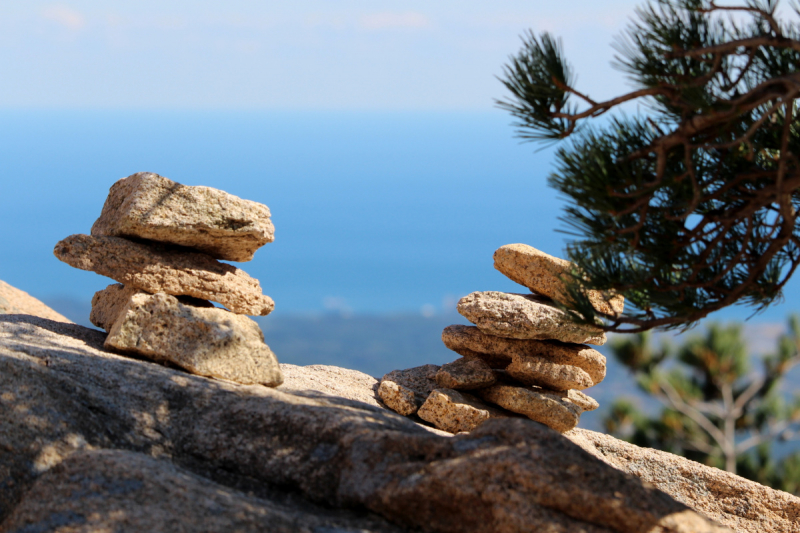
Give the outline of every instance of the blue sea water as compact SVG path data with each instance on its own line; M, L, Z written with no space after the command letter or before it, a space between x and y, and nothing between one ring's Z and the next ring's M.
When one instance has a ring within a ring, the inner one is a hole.
M261 280L264 291L276 300L276 314L333 312L366 314L407 312L428 314L452 311L457 298L475 290L521 290L492 268L492 251L505 243L524 242L555 255L562 255L566 237L556 231L564 202L545 184L553 159L552 149L536 153L537 146L518 142L506 114L498 110L484 113L442 112L379 113L318 112L34 111L0 110L0 278L43 299L86 302L110 280L61 264L51 253L55 242L72 233L88 233L114 180L138 171L153 171L188 185L209 185L268 205L273 213L277 239L260 250L253 261L239 266ZM800 285L795 279L787 289L787 303L771 309L757 320L784 321ZM748 309L736 308L717 314L723 318L747 318Z

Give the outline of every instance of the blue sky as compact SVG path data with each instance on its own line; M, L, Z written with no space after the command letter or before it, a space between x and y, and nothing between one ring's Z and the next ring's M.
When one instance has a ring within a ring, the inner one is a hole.
M519 35L527 29L552 32L563 37L566 51L579 72L581 86L595 97L609 96L625 87L621 75L608 68L613 52L609 42L624 26L638 2L631 0L589 0L425 1L368 1L364 0L271 2L248 0L209 1L189 0L118 2L79 0L60 2L29 0L0 3L0 108L152 109L489 110L500 89L496 78L508 56L519 48Z

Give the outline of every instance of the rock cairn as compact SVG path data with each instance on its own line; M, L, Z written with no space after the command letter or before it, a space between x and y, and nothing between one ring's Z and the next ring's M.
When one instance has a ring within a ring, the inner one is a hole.
M472 293L459 300L457 311L476 326L455 325L446 327L442 334L443 344L463 357L444 366L429 365L390 372L379 382L378 395L389 408L405 416L414 415L442 430L454 433L470 431L489 418L525 416L562 433L574 428L583 412L596 409L599 404L581 391L603 381L606 371L605 356L585 344L603 345L607 338L599 328L572 322L567 314L554 305L555 301L569 304L563 278L572 264L523 244L511 244L499 248L494 255L494 267L514 281L530 289L532 294L512 294L493 291ZM625 306L623 297L592 291L588 295L594 307L608 314L620 314Z
M146 357L158 362L174 364L194 374L225 379L245 384L281 385L283 379L276 357L265 343L259 325L245 315L265 316L274 309L273 300L262 293L259 282L240 269L217 260L250 261L257 249L275 238L268 207L209 187L185 186L153 173L137 173L122 179L112 185L100 216L91 228L91 235L72 235L59 242L53 251L57 258L74 267L107 276L119 282L96 293L92 300L91 323L109 332L104 345L110 350ZM228 309L216 308L210 301L218 302Z

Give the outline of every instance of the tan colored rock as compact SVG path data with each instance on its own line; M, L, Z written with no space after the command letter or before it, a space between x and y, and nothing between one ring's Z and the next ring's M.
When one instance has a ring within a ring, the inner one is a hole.
M454 325L446 327L442 334L442 340L448 348L466 357L470 356L483 358L494 368L506 368L516 357L519 361L544 359L555 366L568 366L577 367L585 371L595 385L604 379L606 372L606 358L599 352L587 346L550 341L511 339L484 334L475 326ZM492 366L491 361L495 361L498 366Z
M532 247L524 244L511 244L500 247L494 254L494 267L515 282L527 287L533 291L561 303L569 304L569 298L564 280L568 278L572 265L569 261L551 256ZM616 315L622 313L624 306L624 297L620 295L611 296L601 291L592 290L587 292L590 301L595 309L605 314Z
M506 372L517 381L527 385L534 385L554 390L561 391L573 389L581 390L591 387L594 383L589 374L579 367L555 364L545 359L537 357L518 357L507 367Z
M75 453L42 474L3 524L3 532L94 533L128 532L157 533L199 532L208 533L308 533L373 531L403 533L407 531L375 516L359 516L354 513L336 513L307 501L294 505L282 498L256 497L177 467L166 458L156 459L141 453L119 450L89 450Z
M667 452L637 446L601 433L576 428L564 435L597 458L621 471L635 476L656 487L705 516L740 533L800 533L800 498L782 491L776 490L719 469L707 466Z
M417 413L420 418L432 424L439 429L453 434L472 431L482 423L491 418L507 418L510 414L486 404L470 394L446 388L433 390Z
M541 297L534 295L513 294L494 291L472 293L462 298L457 305L458 312L477 326L480 331L486 334L501 337L521 339L554 340L571 343L603 345L606 341L606 334L597 328L572 322L567 314L553 306Z
M440 366L428 364L403 370L395 370L383 376L378 390L378 394L382 401L391 409L405 416L415 414L419 408L426 400L432 391L438 387L435 378Z
M593 411L599 408L599 403L594 399L582 392L577 390L565 391L568 400L577 405L585 412ZM559 395L565 393L556 391L555 394Z
M279 385L284 381L275 356L264 342L263 335L257 324L249 318L218 308L199 308L180 303L176 297L161 293L153 295L139 292L132 295L109 332L104 344L106 348L137 354L159 362L167 361L198 375L221 378L244 384L260 384L272 387Z
M271 388L211 380L102 350L102 332L23 315L0 315L0 486L0 523L12 514L44 475L74 454L94 450L126 450L169 461L205 478L201 484L222 495L212 483L224 485L240 503L250 490L258 499L273 494L303 510L312 501L327 507L334 518L349 512L369 522L377 514L412 531L498 533L545 531L551 533L707 533L724 531L651 485L610 466L553 431L522 418L490 419L470 433L443 438L427 432L410 420L380 408L332 396L311 398ZM222 512L215 499L196 492L190 510L179 504L169 516L178 523L184 513ZM786 495L762 502L774 516L790 513L797 498ZM330 527L358 531L391 532L379 523L333 522ZM159 481L155 476L145 476L135 504L150 501L146 480ZM74 516L54 515L55 523L73 524ZM53 523L34 523L36 531L54 531ZM244 523L230 522L226 531L246 531ZM725 485L721 483L714 494L725 499ZM36 498L40 509L45 512L50 502ZM740 518L753 508L740 504ZM25 517L40 516L28 506ZM180 488L168 479L160 486ZM127 530L139 531L134 520ZM89 492L93 486L75 484ZM75 495L68 485L63 494Z
M54 253L57 258L76 268L92 271L111 278L125 285L151 293L163 292L174 296L187 295L200 299L218 302L235 313L266 316L274 309L274 301L262 293L259 282L243 271L231 265L219 262L205 254L186 251L163 245L146 245L118 237L73 235L62 240L55 246Z
M39 317L59 322L72 323L71 321L42 302L27 293L8 284L0 280L0 314L25 314Z
M494 384L496 380L495 375L489 365L480 359L466 358L462 358L450 363L443 365L436 374L435 379L438 386L445 389L466 390L470 390L484 388Z
M568 431L576 426L584 409L570 399L568 394L539 389L500 384L475 392L480 398L510 411L524 415L533 420L541 423L561 433Z
M234 261L250 261L258 248L274 240L274 229L267 206L256 202L242 199L220 190L203 186L185 186L154 173L140 172L119 180L112 185L100 216L92 227L91 234L97 236L113 236L145 239L193 248L219 259Z
M127 287L121 284L111 284L104 289L95 293L92 299L92 306L90 316L90 321L96 326L108 331L110 331L120 314L125 308L133 295L138 294L150 294L135 288ZM209 308L214 306L210 301L186 296L177 296L178 302L196 307L204 307Z

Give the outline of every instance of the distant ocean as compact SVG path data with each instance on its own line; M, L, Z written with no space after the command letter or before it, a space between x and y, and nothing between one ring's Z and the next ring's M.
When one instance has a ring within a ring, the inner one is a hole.
M424 112L398 113L302 112L41 111L0 111L0 278L47 301L85 303L110 280L69 267L55 259L51 251L57 240L74 233L88 233L114 180L138 171L154 171L186 185L209 185L271 207L277 240L261 249L252 262L238 265L260 280L265 292L276 300L275 316L334 312L344 314L417 313L427 315L451 312L458 298L475 290L521 290L493 269L492 252L505 243L523 242L555 255L562 255L566 237L556 231L564 202L546 184L554 152L518 142L506 113ZM800 294L800 279L788 286L786 302L757 317L757 321L782 322ZM718 313L719 318L747 318L748 309L736 308Z

